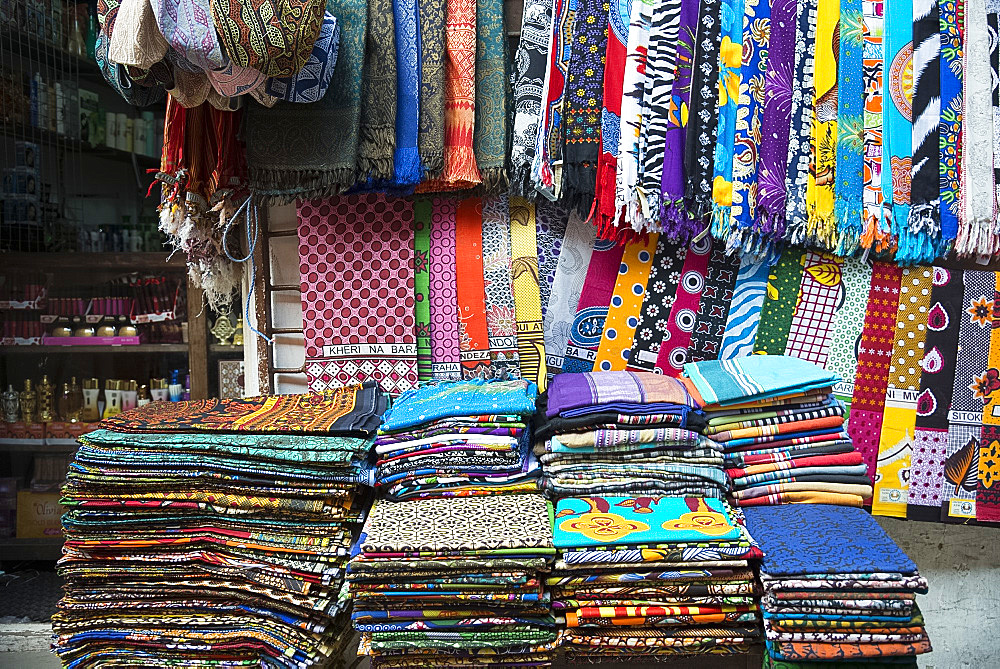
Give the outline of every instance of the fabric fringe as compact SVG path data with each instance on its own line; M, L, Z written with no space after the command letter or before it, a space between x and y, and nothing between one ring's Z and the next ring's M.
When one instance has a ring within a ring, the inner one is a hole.
M957 255L962 258L972 258L991 257L996 251L997 241L994 231L994 223L992 219L979 218L967 220L964 224L959 226L958 234L954 244L954 248Z
M445 165L445 172L443 176L449 184L465 184L470 187L480 184L482 179L478 170L473 148L467 145L458 145L446 148Z
M576 212L585 219L590 220L594 203L596 180L596 165L576 163L564 163L562 167L562 182L560 198L567 208Z
M330 170L285 170L251 167L249 171L251 189L265 206L289 204L298 199L313 199L339 195L356 181L357 175L354 169L342 168Z
M367 178L389 180L393 178L394 174L393 155L395 151L395 129L391 127L378 127L362 124L359 129L358 154L358 178L363 180Z
M936 259L941 245L938 201L911 205L907 220L897 222L897 248L896 261L902 264L929 263Z
M534 186L532 175L532 167L530 163L526 164L522 163L513 167L508 171L510 183L510 190L512 194L520 196L530 200L535 200L538 194Z
M421 181L424 173L424 170L417 147L404 147L395 149L394 160L394 181L396 186L400 186L415 185Z
M490 167L479 170L481 181L481 187L484 192L488 194L499 194L508 191L510 184L507 168L502 167Z
M837 242L835 248L836 254L842 256L852 256L858 247L863 230L863 221L862 204L859 197L841 198L835 200L835 218L838 224Z
M440 178L444 168L444 159L443 154L426 155L421 153L421 160L424 170L424 180L434 180Z

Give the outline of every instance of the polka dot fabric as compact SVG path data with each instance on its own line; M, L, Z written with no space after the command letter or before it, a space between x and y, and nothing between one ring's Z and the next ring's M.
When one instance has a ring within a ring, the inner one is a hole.
M320 391L370 379L376 380L387 393L398 394L417 385L417 367L414 306L414 239L412 202L377 194L367 194L304 202L298 205L299 256L306 355L306 371L311 391Z
M455 245L457 200L445 197L435 197L432 202L432 214L430 239L429 270L430 274L429 289L431 328L432 373L434 378L445 379L456 379L460 377L459 356L459 336L455 260Z
M622 258L593 371L623 371L627 367L636 331L659 235L651 234L641 238L637 238L626 245Z
M659 372L676 377L681 375L684 365L688 360L689 348L695 327L702 294L705 286L707 270L711 254L712 242L709 236L692 243L690 250L685 259L667 326L657 357L656 368Z

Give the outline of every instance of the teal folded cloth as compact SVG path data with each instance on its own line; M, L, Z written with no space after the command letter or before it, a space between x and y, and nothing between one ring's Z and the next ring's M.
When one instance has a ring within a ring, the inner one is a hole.
M396 432L439 419L462 416L503 415L529 416L534 413L537 394L536 384L521 380L504 381L477 379L468 381L443 381L422 386L408 391L399 397L385 416L380 433Z
M779 397L831 387L841 380L839 376L807 361L790 356L776 355L756 355L748 357L725 360L710 360L685 364L684 372L694 385L706 405L728 405Z

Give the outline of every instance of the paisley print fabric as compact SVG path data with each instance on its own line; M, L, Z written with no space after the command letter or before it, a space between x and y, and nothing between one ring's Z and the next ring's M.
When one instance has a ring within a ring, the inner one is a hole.
M232 0L211 0L210 7L216 28L228 58L241 66L256 69L269 76L279 77L292 76L300 70L309 58L320 32L323 19L324 4L319 0L255 0L249 4Z

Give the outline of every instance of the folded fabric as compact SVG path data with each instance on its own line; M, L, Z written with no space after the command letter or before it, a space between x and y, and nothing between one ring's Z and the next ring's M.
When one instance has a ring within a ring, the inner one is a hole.
M694 408L698 407L682 383L673 378L648 372L632 372L620 371L571 374L566 373L555 376L547 392L546 415L550 417L558 415L565 411L582 407L611 404L619 402L633 404L666 403Z
M552 452L584 450L598 451L611 450L626 450L642 445L655 445L661 447L673 446L679 449L688 449L700 446L713 447L721 452L721 448L708 439L692 431L678 428L657 428L653 429L615 430L600 429L589 432L567 433L552 438Z
M410 390L400 396L386 415L380 432L389 433L406 429L428 422L453 417L492 414L510 414L520 416L528 416L534 413L537 385L524 381L491 381L478 379L469 381L441 381Z
M816 401L802 401L798 398L792 403L785 404L776 400L772 402L763 402L753 408L728 410L729 409L713 409L707 423L710 428L736 422L755 420L765 418L795 415L822 409L835 408L845 409L844 404L829 396L816 395Z
M919 641L904 643L879 643L863 644L851 643L819 644L804 642L766 642L768 652L778 659L832 659L910 656L931 652L930 640L925 637Z
M826 455L850 452L854 450L853 442L842 440L843 441L821 442L814 445L808 444L751 451L729 452L725 454L726 465L737 466L746 466L766 463L787 461L797 458L818 455Z
M706 433L720 443L737 442L747 439L761 439L769 437L782 437L793 438L797 435L834 430L843 425L845 418L841 415L834 415L825 417L789 422L737 428Z
M702 404L724 406L806 392L832 386L840 381L840 377L810 362L789 356L762 355L726 360L711 360L685 364L684 373L696 389Z
M830 427L821 429L796 432L788 434L774 434L751 437L730 439L724 443L726 450L746 450L763 447L762 445L773 447L781 445L793 445L843 439L848 437L842 429L835 431L830 431Z
M844 482L840 477L852 477L849 482L857 482L857 477L866 477L867 467L863 464L846 466L827 466L805 467L788 470L781 470L746 476L733 479L732 483L735 488L740 488L783 481L800 480L826 480L838 482Z
M748 500L757 497L797 492L819 492L836 493L848 495L856 495L869 500L872 495L873 489L871 485L844 484L839 483L786 481L773 484L754 487L734 491L734 495L739 501Z
M818 491L800 491L796 492L783 492L739 500L741 507L747 507L784 504L827 504L856 507L861 508L864 504L864 497L857 495Z
M705 434L711 435L716 433L747 428L758 428L790 423L795 423L834 416L842 416L846 413L843 405L834 405L830 406L819 406L815 408L789 411L780 415L775 412L767 412L742 416L726 416L721 422L711 417L709 426L704 430Z
M782 461L749 465L742 468L727 468L726 472L732 479L759 474L780 471L788 471L811 467L857 465L863 463L863 455L855 451L844 453L797 457Z

